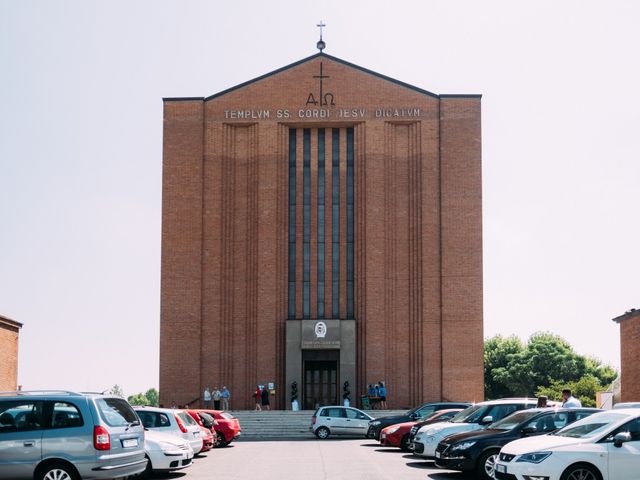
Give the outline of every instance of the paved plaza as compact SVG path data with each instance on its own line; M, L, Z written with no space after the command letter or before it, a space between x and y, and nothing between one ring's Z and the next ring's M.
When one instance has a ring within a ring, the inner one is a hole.
M473 476L439 469L431 462L420 460L395 448L386 448L371 440L360 439L354 440L331 439L322 441L311 439L296 441L241 441L232 443L229 447L209 451L197 457L192 466L181 472L155 476L156 479L208 480L214 478L222 478L226 480L283 479L301 478L307 480L381 480L394 479L472 480Z

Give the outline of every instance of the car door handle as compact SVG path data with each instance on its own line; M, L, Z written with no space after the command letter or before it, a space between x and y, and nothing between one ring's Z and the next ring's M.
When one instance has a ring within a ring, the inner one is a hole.
M350 419L345 420L348 422L349 422L352 420Z
M23 444L26 447L31 447L35 446L35 441L24 441Z

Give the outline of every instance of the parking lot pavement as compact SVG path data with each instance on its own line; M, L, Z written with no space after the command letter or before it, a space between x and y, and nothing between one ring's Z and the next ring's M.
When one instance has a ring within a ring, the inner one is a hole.
M213 478L223 478L227 480L238 480L303 478L307 480L365 480L399 478L403 479L464 480L472 480L473 476L466 476L460 473L438 469L432 462L424 461L396 449L383 447L370 440L349 440L329 439L324 441L311 439L299 441L242 441L232 443L229 447L212 450L196 457L192 466L180 472L155 476L154 479L209 480Z

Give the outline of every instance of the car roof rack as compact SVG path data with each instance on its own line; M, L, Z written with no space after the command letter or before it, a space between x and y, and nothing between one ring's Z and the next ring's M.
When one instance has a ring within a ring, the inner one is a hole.
M63 390L16 390L14 391L4 391L0 392L0 395L17 395L21 396L36 395L81 395L81 393L73 391Z

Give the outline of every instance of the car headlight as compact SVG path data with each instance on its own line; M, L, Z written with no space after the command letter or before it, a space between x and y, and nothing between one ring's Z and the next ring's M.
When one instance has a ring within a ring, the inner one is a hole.
M541 452L535 452L521 455L515 462L522 462L539 464L553 453L549 451L543 451Z
M397 427L393 427L386 431L387 434L392 434L396 432L400 427L396 426Z
M451 447L451 451L459 451L468 449L473 446L476 442L477 441L466 441L468 442L464 442L456 444L455 444Z
M381 424L381 421L375 420L376 421L372 421L369 423L373 426L377 426Z

